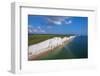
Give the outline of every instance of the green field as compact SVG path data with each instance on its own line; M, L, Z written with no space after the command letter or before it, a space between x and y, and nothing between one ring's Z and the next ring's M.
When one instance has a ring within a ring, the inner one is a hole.
M46 40L54 37L60 37L71 36L69 35L65 35L53 34L29 34L28 37L28 45L30 45L38 43Z

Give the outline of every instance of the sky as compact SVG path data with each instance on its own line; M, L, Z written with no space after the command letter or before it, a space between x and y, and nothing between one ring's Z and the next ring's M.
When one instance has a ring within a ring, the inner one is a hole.
M88 31L88 17L84 17L72 16L53 16L39 15L28 15L28 33L31 34L67 34L82 35L87 35Z

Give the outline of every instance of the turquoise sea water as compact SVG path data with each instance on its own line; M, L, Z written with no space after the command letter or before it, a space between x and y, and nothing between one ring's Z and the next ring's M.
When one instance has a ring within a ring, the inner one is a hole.
M57 58L62 59L68 59L81 58L88 58L88 37L86 36L77 36L76 38L72 40L69 44L63 47L59 54L58 54L54 57L56 58L59 59Z

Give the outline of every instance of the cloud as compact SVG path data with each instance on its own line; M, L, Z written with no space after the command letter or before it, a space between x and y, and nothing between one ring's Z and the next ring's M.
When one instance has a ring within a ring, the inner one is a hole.
M41 27L39 26L36 28L41 29Z
M53 23L59 25L63 23L60 21L53 21Z
M72 22L72 20L68 20L70 21L65 21L65 24L71 24Z
M55 18L53 18L52 16L51 18L47 18L48 24L54 24L58 25L62 24L62 20L58 18L53 17Z
M35 27L31 26L31 28L29 25L28 29L28 33L32 34L33 33L45 33L47 31L43 30L40 26Z
M46 18L48 23L48 25L60 25L65 24L65 25L73 23L72 22L71 17L63 17L57 16L59 17L55 16L51 17L52 16Z

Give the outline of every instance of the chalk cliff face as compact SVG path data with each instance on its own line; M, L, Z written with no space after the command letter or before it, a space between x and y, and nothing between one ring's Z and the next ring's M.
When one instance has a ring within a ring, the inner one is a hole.
M72 36L68 37L60 38L62 37L56 37L49 39L37 44L29 46L28 55L30 57L33 55L37 55L41 53L45 52L49 50L52 50L57 47L64 44L66 42L70 42L73 38L74 40L75 36Z

